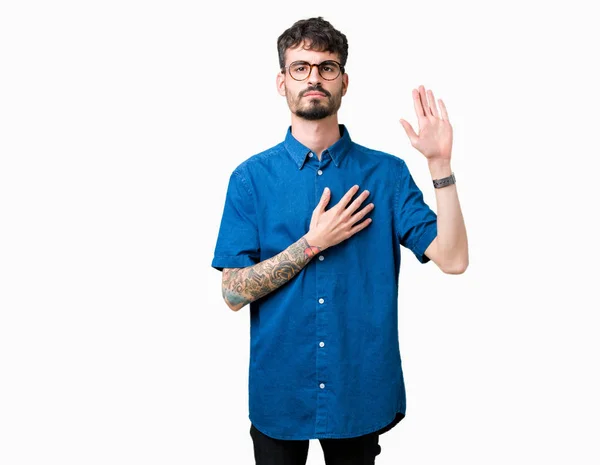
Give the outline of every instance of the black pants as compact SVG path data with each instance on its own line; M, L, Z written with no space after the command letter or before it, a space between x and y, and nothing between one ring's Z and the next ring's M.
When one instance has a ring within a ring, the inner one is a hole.
M325 465L374 465L376 456L381 452L379 441L380 430L369 434L353 438L333 439L319 439L324 455ZM249 431L253 441L256 465L306 465L309 446L309 440L284 440L272 438L259 431L252 423Z

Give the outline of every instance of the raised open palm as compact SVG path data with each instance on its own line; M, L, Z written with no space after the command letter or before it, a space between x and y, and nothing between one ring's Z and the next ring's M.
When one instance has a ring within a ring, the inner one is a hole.
M425 87L421 85L418 90L413 88L412 94L419 125L419 132L417 135L411 126L405 119L400 119L400 122L404 128L410 140L412 146L423 154L429 161L436 160L450 160L452 147L453 132L444 103L439 98L440 113L438 111L432 91L428 89L427 94L429 97L429 104L426 95Z

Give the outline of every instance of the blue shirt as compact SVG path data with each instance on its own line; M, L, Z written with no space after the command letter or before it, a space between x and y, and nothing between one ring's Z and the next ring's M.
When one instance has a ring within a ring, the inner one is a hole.
M294 277L277 289L250 304L249 419L258 430L273 438L294 440L354 437L381 430L405 416L406 398L398 334L398 282L401 259L401 245L410 250L422 264L430 260L423 252L437 235L437 216L425 202L402 158L353 143L345 125L339 124L341 138L323 152L321 160L293 136L290 125L282 142L241 162L230 175L212 266L216 269L247 267L273 257L297 241L309 231L311 216L326 186L332 194L326 210L334 206L354 184L360 188L352 200L366 189L371 193L358 209L373 201L374 209L365 216L372 218L372 223L351 237L317 255Z

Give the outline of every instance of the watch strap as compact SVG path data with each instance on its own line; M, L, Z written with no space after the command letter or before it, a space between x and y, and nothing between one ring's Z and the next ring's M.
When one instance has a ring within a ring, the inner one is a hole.
M450 176L444 178L436 179L433 180L433 184L435 188L442 188L452 184L456 184L456 180L453 171Z

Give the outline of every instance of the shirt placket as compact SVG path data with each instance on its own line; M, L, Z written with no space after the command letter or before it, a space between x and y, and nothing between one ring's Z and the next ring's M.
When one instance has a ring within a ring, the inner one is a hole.
M328 362L328 319L331 308L331 295L325 271L327 266L326 250L316 256L316 282L315 303L316 332L314 341L316 354L316 373L315 388L317 392L317 402L315 420L315 434L328 434L327 428L328 410L328 400L330 393ZM315 199L320 199L323 191L327 185L328 173L331 168L331 159L326 150L319 161L315 156L312 161L318 163L317 170L315 174Z

